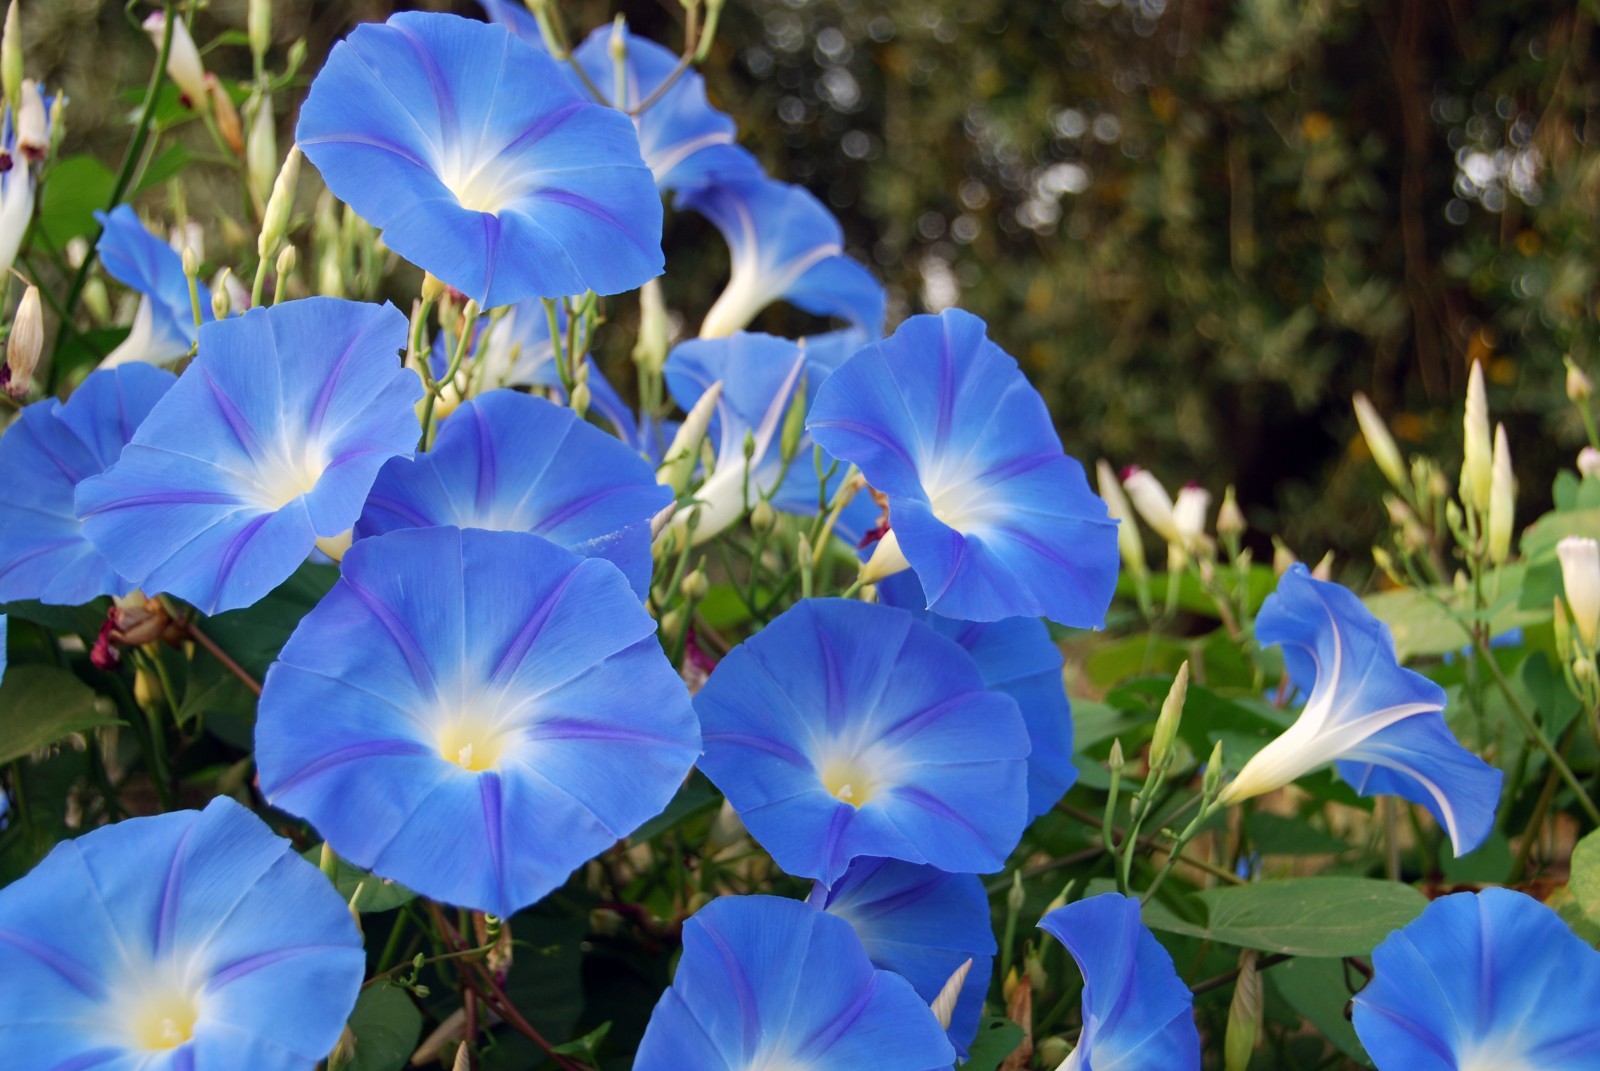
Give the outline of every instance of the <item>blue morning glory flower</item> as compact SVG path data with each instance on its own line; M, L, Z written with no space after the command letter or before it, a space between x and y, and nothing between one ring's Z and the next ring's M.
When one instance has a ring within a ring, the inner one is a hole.
M401 12L381 25L360 25L334 49L312 86L297 127L297 141L334 194L383 231L384 241L397 252L489 308L531 297L556 297L592 291L611 294L633 289L662 272L662 205L629 117L580 95L554 60L499 26L442 13Z
M56 1070L101 1068L181 1071L246 1067L253 1071L310 1071L333 1048L356 1001L366 963L361 936L348 909L327 879L252 813L227 797L217 797L205 809L123 820L58 845L30 874L0 891L0 1041L14 1066Z
M871 856L931 864L951 872L990 872L1000 869L1025 825L1027 735L1013 699L986 689L976 666L961 648L895 608L840 599L812 599L797 604L723 658L695 699L706 747L699 766L733 804L751 834L786 872L832 884L856 857Z
M1423 676L1398 665L1389 628L1373 616L1353 593L1335 583L1316 580L1300 562L1282 576L1276 592L1265 601L1256 622L1256 638L1264 645L1280 644L1290 678L1309 698L1296 723L1249 760L1218 798L1221 803L1234 803L1281 787L1331 761L1337 761L1340 775L1362 795L1393 794L1425 806L1449 833L1457 857L1475 848L1491 830L1503 775L1458 744L1442 717L1445 690Z
M703 76L693 69L679 73L679 55L655 42L632 35L624 28L626 84L624 102L627 111L634 111L670 77L677 76L668 90L634 119L642 155L661 190L677 190L696 186L711 180L748 179L764 177L756 158L736 147L736 125L733 119L709 105ZM613 27L607 25L596 28L574 52L574 58L609 102L615 104L615 65L610 52Z
M811 363L809 350L790 340L767 335L739 332L727 338L689 340L674 348L664 367L665 381L676 403L687 412L715 382L723 383L710 434L718 445L713 474L693 493L701 513L692 538L697 544L713 538L743 516L747 497L751 505L769 492L774 509L800 515L816 515L820 504L819 483L810 436L803 436L785 473L778 434L797 390L804 384L808 396L814 397L817 385L829 372ZM876 511L867 495L846 509L837 530L853 540L876 522ZM842 465L827 488L829 497L843 479ZM746 462L747 435L757 447Z
M143 363L92 373L64 404L53 398L28 405L0 439L0 472L7 474L0 490L0 602L30 599L52 604L81 605L101 595L125 595L133 586L117 572L85 534L74 507L74 488L115 463L143 420L177 379L170 373Z
M127 338L103 361L101 367L111 367L134 360L165 364L187 355L195 343L197 332L187 278L180 255L167 244L147 230L132 208L123 204L109 212L94 213L103 230L97 249L106 272L141 295L133 326ZM197 281L201 313L205 322L214 319L209 289Z
M634 1071L787 1071L822 1067L832 1071L948 1071L956 1055L928 1006L902 977L873 967L849 923L795 900L766 896L738 896L713 900L684 924L682 957L673 982L655 1007L633 1064Z
M1362 1043L1380 1071L1592 1071L1600 1045L1600 953L1576 935L1554 911L1520 891L1490 887L1478 893L1457 893L1434 900L1416 920L1391 934L1373 953L1374 978L1354 999L1353 1023Z
M656 483L653 469L623 442L584 422L572 411L543 399L508 390L494 390L480 395L459 407L444 421L432 450L422 455L392 458L379 473L354 532L357 540L397 529L446 525L467 528L532 532L585 557L604 557L618 566L641 597L648 591L651 571L651 517L671 502L671 490Z
M909 574L897 574L878 583L879 599L888 605L904 607L939 634L955 641L974 659L987 687L1013 697L1020 710L1032 744L1028 762L1029 820L1049 812L1078 779L1073 759L1073 721L1062 675L1063 657L1044 623L1035 618L1009 618L994 622L966 622L916 609L922 603L920 587Z
M1077 1045L1059 1071L1112 1071L1159 1068L1163 1071L1199 1071L1200 1041L1192 1013L1192 994L1178 976L1170 956L1141 921L1139 899L1110 892L1058 908L1046 915L1038 925L1063 943L1084 975L1083 1026Z
M699 334L704 338L723 337L743 329L766 306L780 299L816 315L838 317L874 332L881 330L886 306L883 288L865 267L843 253L843 232L837 220L816 197L802 187L761 177L717 181L679 193L677 204L703 214L719 229L728 245L733 264L729 283L706 317Z
M1116 529L1103 501L1090 490L1081 465L1064 454L1044 402L1009 356L987 338L982 320L954 308L939 315L910 317L888 340L865 347L823 383L807 424L815 440L834 456L859 466L867 481L888 497L890 530L877 544L863 577L874 581L909 566L922 586L925 607L941 615L976 621L1043 616L1074 627L1100 626L1114 590L1118 561Z
M657 643L654 624L622 574L608 561L578 556L532 534L435 527L401 530L357 541L344 557L340 582L301 622L264 680L256 737L261 789L273 805L310 820L342 857L431 897L507 917L560 885L574 869L666 807L701 749L686 688Z
M934 867L880 859L857 859L831 889L818 884L810 901L853 925L874 966L906 977L923 1001L931 1005L952 976L969 959L973 962L951 1017L948 1035L963 1058L977 1031L997 946L993 934L988 895L981 879L972 874L951 874Z
M423 391L419 376L401 366L396 352L404 348L408 322L393 306L309 297L203 326L198 355L182 377L152 410L115 466L78 486L76 504L86 533L118 572L149 592L171 592L209 613L253 604L303 563L319 537L337 536L353 526L377 472L390 457L412 451L420 430L414 406Z

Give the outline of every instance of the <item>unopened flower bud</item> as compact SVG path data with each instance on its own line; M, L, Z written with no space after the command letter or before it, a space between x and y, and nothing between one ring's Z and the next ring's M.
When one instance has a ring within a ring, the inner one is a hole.
M1121 482L1107 461L1100 459L1096 465L1098 490L1107 507L1109 516L1118 522L1118 545L1124 568L1137 579L1146 576L1147 570L1144 548L1132 507L1125 493Z
M1189 663L1185 660L1178 671L1160 710L1153 735L1150 753L1150 763L1153 769L1161 770L1170 763L1186 697L1190 674Z
M3 29L0 33L0 81L3 85L5 102L16 115L20 104L20 91L23 80L24 59L18 0L11 0L6 13Z
M1600 451L1591 446L1586 446L1579 453L1576 465L1581 476L1587 478L1600 476Z
M1184 546L1191 550L1198 549L1205 541L1205 523L1211 497L1210 493L1197 484L1190 483L1181 488L1172 510L1173 524Z
M1334 561L1334 552L1329 549L1312 570L1312 576L1316 579L1324 581L1331 580Z
M638 337L632 353L633 360L642 368L654 374L660 374L669 351L670 337L670 323L662 289L659 279L650 279L639 289L640 309L640 323Z
M235 156L243 157L245 153L244 133L239 113L226 89L216 75L207 73L207 84L211 107L219 134Z
M752 529L759 534L770 530L776 522L776 513L767 498L760 498L752 507L749 520Z
M220 320L227 319L231 312L231 297L229 289L229 270L225 268L223 274L212 288L211 299L211 310L215 319Z
M1272 562L1272 568L1276 577L1281 578L1298 559L1295 555L1279 537L1273 535L1272 540L1274 550Z
M782 424L780 435L780 459L785 464L790 463L796 456L805 431L807 388L806 376L802 375L796 386Z
M704 598L709 590L709 582L702 568L698 567L682 578L679 585L681 593L686 600L696 602Z
M1481 362L1474 361L1470 374L1463 422L1464 434L1464 455L1461 492L1464 503L1482 512L1487 510L1490 500L1492 477L1492 442L1486 393Z
M1567 397L1574 403L1584 403L1593 395L1593 382L1568 356L1565 360L1566 372L1566 380L1565 384Z
M1390 581L1398 584L1402 583L1393 557L1387 549L1380 546L1374 546L1371 551L1374 562Z
M296 40L291 44L287 54L286 71L290 73L297 71L304 64L308 51L308 45L304 37Z
M285 279L293 273L297 260L297 248L291 245L284 248L279 252L276 262L276 274L279 279Z
M1223 741L1219 740L1214 745L1213 750L1207 762L1202 781L1203 798L1209 801L1215 798L1221 786L1221 780L1224 769Z
M1047 1068L1058 1068L1068 1060L1073 1050L1072 1044L1064 1037L1053 1035L1040 1040L1036 1045L1034 1051L1040 1066Z
M1352 399L1361 433L1378 469L1395 487L1403 492L1407 490L1406 468L1400 451L1381 416L1366 396L1358 391Z
M1119 738L1114 738L1108 757L1108 768L1114 773L1121 773L1126 767L1124 752Z
M1574 660L1572 668L1574 677L1586 690L1593 687L1600 675L1597 671L1595 660L1587 656L1581 656Z
M1515 499L1515 481L1506 433L1502 423L1496 427L1492 459L1492 477L1487 529L1487 547L1489 558L1496 565L1504 564L1509 556L1513 530Z
M5 388L13 398L20 399L28 395L32 382L32 377L42 352L44 339L43 313L40 292L37 286L29 285L25 291L12 324L6 347Z
M1557 542L1557 552L1561 567L1565 593L1573 624L1584 649L1589 652L1594 652L1600 639L1600 542L1588 537L1568 536Z
M50 149L51 135L49 120L42 91L32 79L23 79L20 90L20 106L16 114L16 127L15 142L20 155L28 162L37 163L45 159ZM58 96L57 101L65 98Z
M1243 534L1247 528L1247 522L1237 501L1234 485L1228 485L1225 491L1224 498L1217 515L1216 530L1219 536L1235 537Z
M678 609L672 609L663 614L659 620L659 627L662 633L668 636L676 636L681 632L684 619L682 611Z
M712 384L689 411L663 456L664 460L657 473L657 482L672 488L675 493L681 493L686 487L695 470L700 444L704 439L722 390L721 380Z
M572 390L570 403L571 407L581 420L585 417L592 402L592 390L586 382L578 382Z
M276 119L271 96L261 91L246 104L250 123L245 152L247 182L253 205L258 215L264 212L277 176L279 166L276 135Z
M247 12L247 34L251 53L259 63L271 46L272 0L249 0Z
M202 110L207 106L208 96L205 81L205 72L199 52L184 20L180 18L175 20L171 28L171 40L167 62L167 74L178 87L187 106ZM156 11L145 19L143 26L159 53L167 30L165 14Z
M1572 646L1571 624L1566 609L1566 604L1562 597L1556 596L1553 600L1553 629L1556 652L1560 660L1567 661L1570 657Z
M1137 466L1132 466L1123 473L1122 485L1137 512L1161 538L1170 544L1179 544L1183 542L1174 517L1174 505L1166 490L1152 473Z
M276 178L264 212L262 229L258 242L258 254L263 258L273 255L287 234L294 200L301 158L301 151L297 145L291 148Z

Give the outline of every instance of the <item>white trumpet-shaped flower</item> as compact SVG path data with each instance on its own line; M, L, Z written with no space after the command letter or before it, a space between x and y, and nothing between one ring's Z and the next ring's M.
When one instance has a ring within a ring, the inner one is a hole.
M1446 693L1436 683L1397 664L1391 633L1350 591L1336 584L1315 579L1302 562L1289 567L1257 618L1256 635L1263 645L1281 644L1289 676L1309 697L1298 720L1251 759L1219 796L1220 803L1233 803L1280 788L1328 762L1337 762L1340 775L1362 795L1395 794L1426 807L1448 832L1458 856L1476 847L1491 829L1503 774L1460 746L1441 716Z

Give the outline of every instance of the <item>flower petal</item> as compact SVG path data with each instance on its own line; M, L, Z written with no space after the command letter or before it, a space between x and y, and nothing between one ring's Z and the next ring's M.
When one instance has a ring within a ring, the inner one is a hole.
M312 297L257 310L201 328L201 352L175 386L154 407L115 466L78 486L76 505L87 535L120 573L149 591L170 591L209 613L252 604L290 575L321 536L334 536L351 527L381 465L392 456L412 451L419 430L414 405L421 392L421 380L395 360L405 338L406 320L392 307Z
M1168 953L1141 922L1139 899L1109 892L1053 910L1040 922L1040 927L1064 943L1084 976L1083 1031L1067 1067L1111 1071L1160 1068L1172 1071L1198 1071L1200 1064L1199 1036L1192 1013L1193 995L1179 978Z
M842 920L796 901L766 896L723 897L705 906L684 925L684 952L673 983L653 1012L635 1061L635 1071L761 1071L774 1068L825 1067L832 1071L944 1071L956 1056L927 1005L900 976L874 969L852 928Z

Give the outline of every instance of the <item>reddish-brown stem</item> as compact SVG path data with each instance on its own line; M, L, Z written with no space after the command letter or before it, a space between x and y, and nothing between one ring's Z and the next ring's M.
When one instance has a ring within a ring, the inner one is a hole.
M262 685L198 627L192 619L185 622L185 627L189 634L230 672L244 684L258 699L262 693Z

